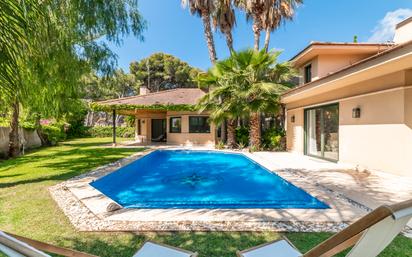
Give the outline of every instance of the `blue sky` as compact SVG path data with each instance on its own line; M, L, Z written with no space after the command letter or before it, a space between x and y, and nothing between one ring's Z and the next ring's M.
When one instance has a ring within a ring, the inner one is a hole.
M303 5L298 8L294 21L285 24L272 34L270 47L283 50L280 61L288 60L311 41L352 42L354 34L358 36L358 42L371 41L386 41L392 37L393 27L399 20L412 15L412 0L306 0ZM144 33L145 40L141 42L131 36L124 38L124 43L120 46L109 45L118 56L118 66L128 72L130 62L144 58L156 52L165 52L176 56L194 66L206 70L210 65L207 48L203 33L203 28L200 18L190 15L189 11L181 7L180 0L140 0L139 4L141 13L148 23L148 27ZM253 36L250 22L246 22L244 15L238 12L237 17L237 25L233 33L235 50L242 49L253 46ZM215 33L215 42L219 60L229 55L223 35Z

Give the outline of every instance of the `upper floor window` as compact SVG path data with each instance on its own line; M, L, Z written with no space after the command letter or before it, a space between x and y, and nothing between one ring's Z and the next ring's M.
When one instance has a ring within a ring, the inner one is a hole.
M171 117L170 120L170 133L181 133L181 117Z
M304 83L308 83L312 81L312 65L310 64L304 67Z
M189 133L210 133L210 125L208 122L208 117L206 116L189 116Z

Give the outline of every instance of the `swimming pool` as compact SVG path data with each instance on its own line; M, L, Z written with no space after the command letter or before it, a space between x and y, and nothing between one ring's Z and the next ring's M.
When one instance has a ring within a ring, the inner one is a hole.
M234 209L251 208L279 208L322 209L330 208L329 206L304 191L278 176L242 154L211 151L164 150L157 150L123 167L118 170L91 183L92 186L121 205L126 208L183 208L194 209L203 208L207 209L220 208Z

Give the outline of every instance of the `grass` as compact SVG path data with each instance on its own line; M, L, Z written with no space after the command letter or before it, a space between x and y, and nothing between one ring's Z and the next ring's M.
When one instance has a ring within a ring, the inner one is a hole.
M124 233L102 232L97 233L85 232L80 233L75 231L73 227L52 199L47 190L48 187L72 177L91 170L99 166L127 156L143 148L136 148L128 149L104 147L100 145L110 143L110 138L89 138L68 141L58 146L39 149L21 157L0 162L0 230L3 230L35 239L101 256L132 256L145 240L149 239L198 252L201 257L234 257L237 249L243 249L279 238L281 234L274 232L209 232L205 233L187 232L165 233ZM304 252L329 237L330 233L287 233L286 235L300 250ZM412 256L412 240L399 235L380 256L385 257Z

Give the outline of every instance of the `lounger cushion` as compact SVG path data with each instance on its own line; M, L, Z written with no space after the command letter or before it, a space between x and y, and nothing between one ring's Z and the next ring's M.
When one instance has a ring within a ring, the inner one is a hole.
M303 255L296 249L296 248L289 244L289 242L285 240L279 240L279 241L256 248L255 249L242 252L241 256L248 257L298 257Z
M189 257L193 254L185 252L177 250L178 249L171 248L161 245L156 244L151 242L146 242L143 246L133 257Z

